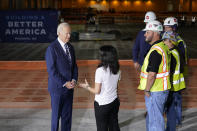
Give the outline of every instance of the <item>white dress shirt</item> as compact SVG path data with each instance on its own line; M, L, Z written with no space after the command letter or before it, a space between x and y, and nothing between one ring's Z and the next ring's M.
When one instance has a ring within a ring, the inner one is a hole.
M57 37L58 41L63 49L65 53L67 53L64 45L67 43L65 43L58 37L58 39Z

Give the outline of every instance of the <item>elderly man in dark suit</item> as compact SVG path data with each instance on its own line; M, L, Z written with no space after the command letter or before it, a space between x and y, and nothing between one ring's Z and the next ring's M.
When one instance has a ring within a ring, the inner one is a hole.
M48 79L48 90L50 94L51 98L52 117L51 124L51 131L58 131L59 125L59 120L61 117L61 131L71 131L72 113L73 93L78 77L78 69L76 63L75 54L73 46L69 43L71 33L71 29L68 23L62 23L58 25L57 32L58 38L53 42L50 45L47 49L45 57L47 66L47 70L49 78Z

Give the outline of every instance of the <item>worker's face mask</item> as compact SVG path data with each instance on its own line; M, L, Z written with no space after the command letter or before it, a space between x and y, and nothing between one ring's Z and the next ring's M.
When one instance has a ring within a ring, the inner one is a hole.
M174 30L173 29L171 26L170 26L164 26L164 30L169 32Z

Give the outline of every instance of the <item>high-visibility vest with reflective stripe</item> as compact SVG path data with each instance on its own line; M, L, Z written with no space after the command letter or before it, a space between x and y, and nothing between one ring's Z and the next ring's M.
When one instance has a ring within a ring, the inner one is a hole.
M138 88L138 89L143 90L146 88L148 74L147 70L146 72L149 62L149 58L151 53L156 50L162 57L161 64L159 65L159 69L154 83L150 90L151 92L162 91L169 90L171 88L170 79L170 73L169 75L170 67L170 63L171 57L168 47L162 42L161 42L152 46L145 58L143 65L141 69L140 84Z
M188 61L188 56L187 51L187 47L185 43L182 38L178 35L177 36L177 45L175 46L177 46L182 42L183 45L185 50L185 55L184 53L185 57L185 62L187 65Z
M178 35L177 36L177 46L182 43L184 47L185 51L185 55L184 53L185 58L185 62L184 71L183 75L186 76L188 75L188 58L187 47L185 43L182 38Z
M185 84L184 77L183 73L180 73L180 56L177 50L175 49L174 48L171 52L174 57L176 61L176 64L175 71L172 77L173 77L172 80L172 86L170 90L173 91L178 91L183 89L186 88Z

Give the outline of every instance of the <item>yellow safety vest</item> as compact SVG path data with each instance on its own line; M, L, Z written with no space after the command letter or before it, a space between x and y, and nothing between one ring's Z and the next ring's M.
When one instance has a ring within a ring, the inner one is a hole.
M138 88L138 89L143 90L145 90L147 81L148 74L147 70L146 72L149 62L149 57L152 52L156 50L162 57L162 60L160 66L159 64L159 69L154 83L150 90L152 92L162 91L169 90L171 88L170 79L170 64L171 56L168 47L162 42L160 42L152 46L145 58L143 65L141 69L141 74L140 78L141 78L139 87Z
M188 74L188 58L187 47L185 43L182 38L178 35L177 38L177 46L182 42L184 46L185 52L185 63L183 76L184 74L185 78Z
M187 48L186 44L185 43L182 38L178 35L177 38L177 45L175 46L178 46L182 41L185 51L185 55L184 53L185 57L185 62L187 65L188 61Z
M177 50L175 49L174 48L171 52L174 57L176 61L176 64L175 71L172 77L173 77L172 80L172 88L169 90L174 91L178 91L183 89L186 88L185 84L184 77L183 73L180 73L180 56Z

